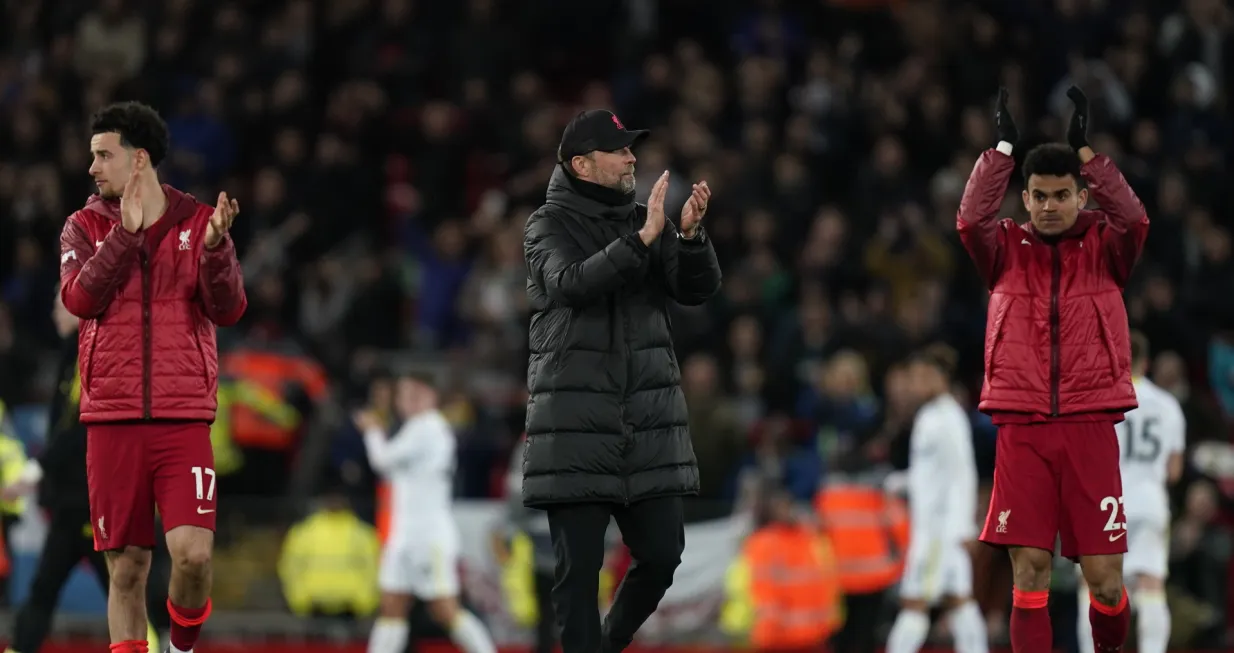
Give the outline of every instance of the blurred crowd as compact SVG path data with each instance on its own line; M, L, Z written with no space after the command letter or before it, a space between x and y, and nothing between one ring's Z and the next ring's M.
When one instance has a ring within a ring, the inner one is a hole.
M1229 441L1234 418L1233 212L1234 12L1226 0L1039 0L1005 3L970 0L643 0L567 1L296 0L249 3L190 0L0 0L0 399L13 406L40 402L50 389L38 379L56 342L50 319L60 226L90 193L87 115L111 99L139 99L157 107L170 123L173 149L159 176L205 199L225 189L242 203L234 234L243 259L251 308L223 346L293 353L330 386L295 375L307 411L327 396L344 405L383 401L390 361L431 361L452 371L446 410L460 433L459 490L464 497L494 496L523 423L527 319L521 246L524 220L542 200L564 122L584 107L605 107L653 136L637 150L640 200L663 169L671 170L670 212L675 213L695 180L707 180L715 195L706 222L726 272L721 298L673 316L706 499L723 506L735 498L742 468L770 469L801 499L830 474L905 464L913 409L899 359L918 345L944 339L961 353L959 393L972 406L980 384L986 293L953 232L959 195L978 152L994 143L991 98L1005 84L1027 143L1062 140L1068 85L1081 84L1093 102L1093 147L1114 157L1149 209L1153 232L1126 299L1133 325L1147 334L1156 353L1151 374L1186 407L1189 444ZM1227 586L1212 588L1212 564L1227 568L1232 544L1220 484L1179 489L1178 579L1197 600L1225 612ZM338 424L323 466L358 489L373 487L358 435ZM980 463L992 470L994 428L974 412ZM1020 217L1019 182L1012 180L1005 214Z

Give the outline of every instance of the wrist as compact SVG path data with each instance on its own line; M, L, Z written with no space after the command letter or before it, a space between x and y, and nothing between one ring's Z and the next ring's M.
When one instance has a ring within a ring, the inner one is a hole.
M1013 144L1005 140L1000 140L996 145L995 149L1001 153L1007 156L1011 156L1014 148Z

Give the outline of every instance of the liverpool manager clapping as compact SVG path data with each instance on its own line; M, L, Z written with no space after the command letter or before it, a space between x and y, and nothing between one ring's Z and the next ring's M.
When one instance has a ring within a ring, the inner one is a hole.
M631 150L648 132L628 129L609 111L595 110L581 113L565 128L544 204L527 221L524 245L532 313L529 337L527 444L524 459L523 499L526 506L546 509L557 560L553 597L564 653L616 652L625 648L668 589L684 546L682 496L698 493L699 481L670 327L669 302L700 305L720 289L721 274L715 252L700 224L711 195L706 182L698 182L681 212L680 229L665 218L664 202L670 174L664 172L653 187L646 207L634 202L636 158ZM605 530L614 517L635 560L601 629L598 608L598 579L604 556Z

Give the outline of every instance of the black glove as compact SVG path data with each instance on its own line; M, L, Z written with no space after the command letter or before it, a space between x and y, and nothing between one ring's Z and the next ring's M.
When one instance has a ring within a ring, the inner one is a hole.
M1019 136L1019 132L1009 111L1007 105L1009 94L1005 87L1000 87L997 101L994 121L998 138L1000 142L1006 142L1013 145L1017 143Z
M1069 145L1077 151L1082 148L1088 146L1087 137L1089 118L1089 101L1083 91L1077 86L1073 85L1066 92L1067 97L1073 102L1074 108L1067 131L1067 140Z

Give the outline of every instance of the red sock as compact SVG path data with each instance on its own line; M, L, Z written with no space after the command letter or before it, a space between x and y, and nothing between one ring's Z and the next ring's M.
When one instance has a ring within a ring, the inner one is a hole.
M187 608L176 606L168 599L167 606L171 620L170 639L172 646L181 651L190 651L198 639L202 625L210 615L212 604L209 598L203 607L197 608Z
M1090 595L1090 605L1089 616L1096 653L1113 653L1121 651L1127 637L1130 621L1130 612L1127 593L1124 587L1117 606L1111 607L1100 603Z
M145 640L130 640L116 643L110 645L110 649L111 653L148 653L148 642Z
M1025 591L1013 589L1013 607L1010 622L1010 636L1013 653L1053 653L1052 629L1048 608L1049 590L1035 591Z

